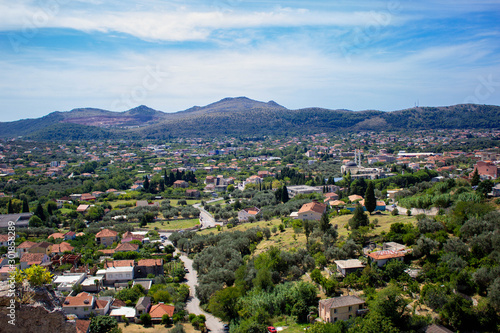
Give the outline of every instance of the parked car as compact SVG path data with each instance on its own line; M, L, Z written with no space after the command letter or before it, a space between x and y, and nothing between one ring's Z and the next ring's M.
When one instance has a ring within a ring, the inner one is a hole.
M267 328L269 333L276 333L277 331L275 327L271 326L270 326Z
M223 324L223 331L225 332L229 332L229 325L227 324Z

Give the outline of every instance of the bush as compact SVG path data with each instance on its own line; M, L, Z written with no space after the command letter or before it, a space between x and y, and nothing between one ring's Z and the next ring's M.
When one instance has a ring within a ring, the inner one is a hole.
M140 317L141 323L146 327L147 327L151 326L152 322L151 317L149 313L142 313Z
M400 215L399 214L399 210L396 208L395 208L391 211L391 215L394 216Z

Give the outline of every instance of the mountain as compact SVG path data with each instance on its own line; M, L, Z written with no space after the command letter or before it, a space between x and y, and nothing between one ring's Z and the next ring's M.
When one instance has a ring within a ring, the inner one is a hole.
M124 112L115 112L91 108L82 108L64 112L55 112L40 118L0 123L0 137L23 137L40 140L66 140L124 138L134 138L161 139L173 137L210 137L226 135L237 136L301 134L309 134L325 132L341 132L365 130L376 131L382 130L389 131L421 130L428 129L500 129L500 106L466 104L442 107L421 107L389 112L370 110L363 111L333 110L321 108L307 108L296 110L290 110L273 101L263 102L252 100L246 97L223 98L217 102L204 106L195 106L186 110L173 113L166 113L149 108L143 105Z

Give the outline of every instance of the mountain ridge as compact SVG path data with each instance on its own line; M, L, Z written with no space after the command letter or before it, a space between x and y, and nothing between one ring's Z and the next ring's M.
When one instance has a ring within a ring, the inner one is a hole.
M43 117L32 119L24 119L11 122L0 122L0 137L12 137L23 136L36 139L51 140L54 136L58 139L77 137L82 140L86 135L71 133L77 131L84 131L93 134L88 138L124 137L156 139L183 136L258 135L283 135L295 133L313 133L337 131L384 130L389 131L431 129L461 129L472 128L485 129L500 128L500 106L465 104L437 107L418 107L393 111L364 110L356 111L341 109L335 110L317 107L297 109L289 109L273 101L265 102L253 100L247 97L228 97L204 106L195 106L182 111L167 113L141 105L126 111L117 112L94 108L76 108L69 111L55 111Z

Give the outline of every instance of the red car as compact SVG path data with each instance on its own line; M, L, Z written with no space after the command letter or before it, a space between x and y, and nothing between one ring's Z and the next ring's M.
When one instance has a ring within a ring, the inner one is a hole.
M268 328L268 332L271 333L275 333L278 331L274 328L276 327L270 326Z

